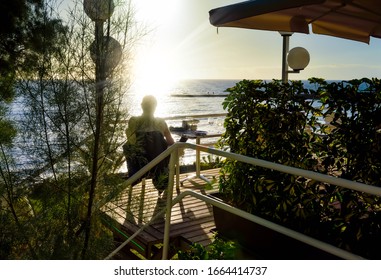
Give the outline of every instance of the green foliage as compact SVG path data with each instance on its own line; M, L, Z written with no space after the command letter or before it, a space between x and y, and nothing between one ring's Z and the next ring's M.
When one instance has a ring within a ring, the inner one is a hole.
M13 139L16 135L17 133L15 127L13 126L11 121L5 120L0 119L0 132L1 130L0 139L0 145L9 145L11 144Z
M83 11L83 1L77 1L65 19L65 24L56 18L55 1L18 0L2 2L0 6L18 4L22 2L39 3L38 8L21 11L32 20L26 22L31 29L20 23L19 32L28 32L35 31L15 48L21 51L12 63L22 63L25 68L14 67L14 77L18 77L17 90L23 102L23 121L17 124L21 133L15 146L19 157L11 158L12 153L4 148L4 144L10 143L16 131L3 118L6 110L0 112L0 128L2 133L0 139L0 259L102 259L113 250L112 234L102 224L100 208L107 198L114 198L121 191L122 180L115 175L124 162L121 146L124 140L124 125L122 121L127 114L124 109L124 95L129 82L125 69L129 64L122 62L110 72L103 83L102 102L98 102L100 98L95 85L96 77L94 63L91 58L88 47L94 40L95 28L94 24ZM131 11L123 11L121 6L105 24L105 35L112 35L122 43L125 57L129 57L133 42L128 39L132 36ZM96 113L98 108L102 108L98 141L97 149L95 149ZM91 193L90 182L96 183ZM2 58L7 57L0 51L0 64ZM0 100L10 99L11 95L7 93L7 97Z
M204 170L210 169L222 167L223 161L221 157L210 155L206 155L208 156L204 156L201 158L200 167L203 171Z
M178 258L182 260L230 260L235 259L235 255L237 247L234 241L226 241L218 237L218 233L214 237L213 242L206 247L198 243L194 243L191 245L189 250L185 251L178 251Z
M56 36L61 33L58 30L63 28L61 22L51 16L47 16L45 12L47 4L44 0L16 0L12 1L2 1L0 4L0 33L1 37L0 42L0 100L12 98L14 91L14 82L17 77L16 73L19 71L31 71L36 61L31 59L36 57L35 53L39 53L46 48L49 48L60 43Z
M43 0L16 0L12 1L2 1L0 4L0 111L6 106L2 102L9 102L13 100L15 93L15 81L19 77L18 72L31 71L34 67L36 60L29 61L37 55L34 54L40 52L43 46L48 48L59 44L58 35L63 31L63 27L60 21L51 17L45 17L44 10L46 6ZM11 121L7 121L3 112L0 112L0 124L1 137L0 143L9 145L14 138L16 129ZM40 40L40 44L35 43Z
M341 171L341 177L352 180L362 182L368 184L381 186L380 180L381 172L381 159L380 155L381 151L381 134L376 131L380 128L381 120L381 85L379 80L360 79L362 80L353 80L346 82L334 83L327 85L327 91L322 94L322 106L326 107L325 116L331 116L331 120L332 132L323 144L330 148L330 152L326 160L333 162L335 167Z
M29 192L25 192L14 195L10 207L3 207L0 212L2 225L0 239L1 248L0 255L1 259L55 259L59 260L68 259L80 259L80 255L83 245L84 220L86 212L86 204L88 197L86 185L88 181L88 177L77 177L70 180L63 178L58 180L46 179L29 186ZM113 238L111 232L103 225L99 215L94 215L91 244L88 254L88 259L101 259L108 255L113 248ZM66 187L69 183L76 186L71 192L69 197ZM13 216L8 209L12 208L17 215Z
M305 89L301 82L294 81L286 84L277 81L269 82L244 80L228 90L229 94L222 104L228 112L225 122L226 131L219 143L221 147L229 147L232 152L306 170L310 170L381 187L381 134L377 132L380 124L381 102L380 81L365 79L329 84L323 80L314 78L309 81L314 85L311 90ZM247 211L326 241L369 258L380 257L381 241L381 231L379 227L380 205L379 198L304 178L238 162L228 159L221 169L220 189L225 198L235 205Z

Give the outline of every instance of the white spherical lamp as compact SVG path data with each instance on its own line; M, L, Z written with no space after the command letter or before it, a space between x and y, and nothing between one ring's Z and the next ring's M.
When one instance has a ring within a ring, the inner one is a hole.
M305 69L307 65L308 65L310 60L310 56L308 52L305 48L300 47L296 47L292 49L291 49L288 54L287 59L288 66L291 68L295 71L299 71Z

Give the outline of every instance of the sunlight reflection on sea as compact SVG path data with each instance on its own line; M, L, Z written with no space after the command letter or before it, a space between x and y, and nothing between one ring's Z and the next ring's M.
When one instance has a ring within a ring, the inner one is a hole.
M140 115L142 112L140 104L144 95L155 95L158 101L158 104L155 116L165 118L170 118L180 116L180 118L175 120L171 119L166 121L169 127L181 127L183 119L187 117L193 117L197 115L218 114L222 114L226 113L223 108L222 103L225 97L222 95L227 95L226 89L235 85L239 80L183 80L175 83L168 87L167 92L146 92L144 88L132 87L126 97L126 106L129 116ZM198 118L197 130L205 131L209 134L219 134L223 132L223 117L206 117ZM184 155L181 159L182 164L192 164L195 159L195 151L185 151ZM180 139L181 133L172 133L176 142ZM209 143L217 139L204 139L204 143ZM195 140L187 140L192 143Z
M207 114L224 113L222 106L223 97L214 97L217 95L227 94L226 89L235 85L238 80L181 80L167 88L167 92L163 92L147 91L143 88L136 87L132 87L128 93L126 98L127 110L130 115L141 115L141 110L140 105L142 97L145 95L154 95L158 100L158 106L155 115L159 117L168 117L188 115Z

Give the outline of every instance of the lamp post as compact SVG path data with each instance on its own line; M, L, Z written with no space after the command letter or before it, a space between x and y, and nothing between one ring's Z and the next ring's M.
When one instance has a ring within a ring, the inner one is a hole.
M310 58L309 54L307 50L301 47L296 47L289 51L289 39L293 33L289 32L280 32L283 38L282 57L282 82L287 84L288 80L288 73L298 73L305 68L309 64ZM289 70L290 67L294 70Z
M113 0L84 0L84 10L95 24L95 39L90 48L90 55L95 64L95 83L96 105L96 115L94 137L94 146L93 148L91 178L87 214L85 228L85 235L84 246L82 252L82 258L86 258L86 253L90 236L92 209L97 183L99 166L98 162L100 158L100 151L99 153L103 119L104 93L107 76L120 60L115 63L112 62L110 67L110 61L114 61L112 55L114 54L113 50L118 48L119 60L121 55L121 47L117 41L108 36L104 36L104 30L103 28L104 22L110 18L114 10L114 4ZM113 41L113 45L109 43Z
M288 70L287 55L289 51L289 42L290 36L294 33L288 32L280 32L283 41L282 48L282 80L284 83L288 81Z

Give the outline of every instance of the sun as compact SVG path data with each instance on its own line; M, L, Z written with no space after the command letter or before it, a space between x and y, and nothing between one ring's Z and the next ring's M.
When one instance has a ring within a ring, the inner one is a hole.
M186 71L183 64L183 54L178 44L173 37L174 29L173 22L176 22L178 15L178 11L183 4L177 0L166 0L167 5L163 5L160 1L146 0L135 0L133 5L136 12L134 16L142 25L146 27L148 32L144 36L139 42L135 50L133 62L133 87L138 95L152 94L156 96L161 95L168 95L170 90L177 81L181 79L183 75Z
M171 95L171 90L181 78L179 67L176 63L176 57L175 53L160 49L154 48L150 50L142 51L139 57L135 60L134 75L134 87L137 94L141 95L152 94L156 96Z

